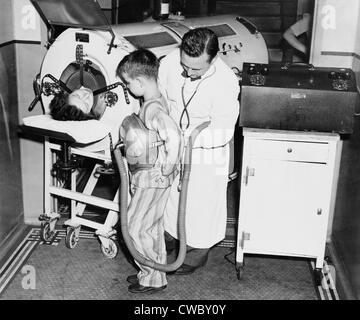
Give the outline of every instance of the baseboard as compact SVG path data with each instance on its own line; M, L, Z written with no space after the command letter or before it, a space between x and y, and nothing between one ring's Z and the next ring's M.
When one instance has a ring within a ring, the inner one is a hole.
M34 217L32 218L25 218L25 224L27 225L36 226L40 226L41 224L41 222L37 216L36 218Z
M341 300L358 300L354 289L349 280L348 271L347 273L346 267L342 261L341 256L336 248L336 243L335 245L333 241L327 243L327 247L328 253L331 259L331 261L335 268L336 272L336 288L339 294Z
M4 240L0 243L0 265L2 265L2 261L8 258L6 257L12 254L11 253L11 252L16 245L22 241L24 236L29 229L30 227L22 223L14 227Z

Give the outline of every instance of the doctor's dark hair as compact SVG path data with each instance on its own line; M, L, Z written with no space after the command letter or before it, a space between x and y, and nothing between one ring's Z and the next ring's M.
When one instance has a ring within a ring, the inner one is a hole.
M133 79L139 76L144 76L148 78L157 79L159 66L159 61L155 54L150 51L146 49L141 48L132 52L124 57L120 62L116 70L116 75L121 78L121 76L125 73L132 79Z
M215 33L211 30L207 28L201 28L197 28L189 30L188 32L184 34L180 47L180 50L190 57L200 57L205 51L209 55L210 61L216 56L219 50L219 45L218 38Z
M81 121L95 119L97 118L91 113L87 114L77 107L68 103L68 94L62 91L57 94L55 94L49 105L50 113L53 119L63 121L71 120L76 121Z

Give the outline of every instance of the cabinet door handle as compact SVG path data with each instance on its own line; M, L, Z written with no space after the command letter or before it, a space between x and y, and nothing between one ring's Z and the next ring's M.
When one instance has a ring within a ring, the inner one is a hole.
M322 214L322 210L323 209L319 208L317 210L317 215L321 215Z
M248 177L250 176L254 176L255 174L255 170L254 168L246 167L246 171L244 177L243 176L245 187L248 183Z
M239 244L242 249L244 249L244 243L246 240L250 240L250 233L243 231L242 234Z
M288 153L292 153L293 149L292 148L288 148L287 151Z

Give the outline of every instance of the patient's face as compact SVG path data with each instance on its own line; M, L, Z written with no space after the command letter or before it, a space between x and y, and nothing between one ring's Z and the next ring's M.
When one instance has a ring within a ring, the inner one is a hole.
M107 107L105 101L105 94L103 93L99 95L98 95L96 100L95 98L95 104L92 109L92 112L96 118L96 119L100 119L103 115Z
M93 106L94 100L94 98L92 90L84 87L82 87L78 89L69 94L68 99L68 103L77 107L81 110L86 114L90 113L91 110Z

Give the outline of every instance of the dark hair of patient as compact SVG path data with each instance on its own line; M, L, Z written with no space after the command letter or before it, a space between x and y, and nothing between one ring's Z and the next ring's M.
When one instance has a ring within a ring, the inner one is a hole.
M81 121L95 119L97 118L91 113L87 114L73 105L68 104L67 100L68 94L62 92L59 93L54 95L54 97L51 101L49 105L50 113L53 119L63 121L73 120L74 121Z

